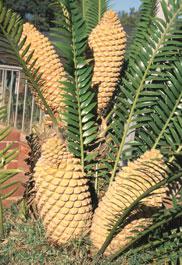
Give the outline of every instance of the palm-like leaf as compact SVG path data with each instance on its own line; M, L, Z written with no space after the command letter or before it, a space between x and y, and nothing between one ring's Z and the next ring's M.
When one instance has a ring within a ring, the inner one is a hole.
M40 88L41 84L41 74L39 73L39 69L34 69L36 61L35 59L28 67L28 64L32 58L33 53L32 51L26 59L26 55L30 49L30 45L26 46L25 44L26 38L21 39L22 32L23 28L23 22L17 14L11 10L6 8L3 4L3 0L0 0L0 52L7 54L9 58L13 60L18 62L22 68L30 84L39 96L54 124L57 126L57 121L53 113L47 103L41 92Z
M95 98L95 93L91 90L91 86L92 68L88 63L84 55L86 49L87 43L86 29L84 25L84 22L80 13L77 6L77 2L72 0L66 6L69 11L71 23L72 51L72 63L73 67L72 71L73 75L70 77L70 81L64 83L65 86L64 91L65 89L64 101L68 109L63 114L68 126L67 131L68 146L71 152L75 155L81 158L82 164L84 167L84 162L86 158L86 152L88 144L92 143L96 139L97 133L97 128L95 124L95 121L93 112L96 105Z
M140 8L140 16L136 29L132 43L129 48L127 53L129 58L127 59L132 60L133 60L138 53L140 49L143 45L147 34L150 29L152 22L152 21L156 14L157 8L157 0L142 0L142 4Z
M171 231L171 233L170 234L168 229L168 233L164 233L160 238L154 238L153 240L149 241L150 243L143 245L139 248L137 248L133 251L132 255L141 253L143 255L146 253L148 253L147 257L144 264L150 264L146 262L150 262L155 259L156 259L158 263L156 264L161 264L161 262L165 260L170 262L174 261L174 259L178 262L181 257L181 240L182 232L176 229ZM157 221L142 233L137 237L127 246L110 257L110 261L114 260L125 253L133 246L142 239L158 230L163 226L167 225L172 221L174 221L182 217L182 208L181 206L177 206L169 210L166 210L160 211L160 214L163 219L164 220ZM137 263L140 264L142 263Z
M73 63L72 59L73 57L71 45L72 41L71 23L71 19L68 8L65 1L61 0L55 0L53 4L53 6L55 9L56 20L54 22L55 26L51 29L51 34L54 39L53 41L61 58L65 59L64 60L64 67L67 72L71 74L73 74L72 69L73 71Z
M160 101L153 101L152 104L150 99L161 93L162 89L164 92L164 81L171 80L170 70L175 67L173 63L178 61L181 54L182 45L179 37L182 36L181 28L180 24L182 11L182 6L181 1L169 1L172 5L171 12L169 12L166 22L160 19L155 18L152 23L150 33L147 38L147 42L141 49L130 66L126 74L126 78L123 78L122 82L123 84L120 88L121 92L117 99L114 111L114 115L111 117L109 129L111 129L109 136L113 141L110 145L111 151L108 159L114 162L111 181L114 179L121 156L125 157L126 151L131 146L126 146L127 137L136 129L140 137L144 143L147 143L148 147L154 145L149 139L144 137L140 128L147 125L151 122L151 111L153 114L153 105L157 105L156 109L162 108L166 112L164 104ZM172 98L170 98L176 105L180 97L181 91L173 86L170 87L175 90L171 91ZM174 112L174 106L167 112L172 116L166 117L166 121L170 117L169 124L175 116L170 114ZM157 127L155 136L160 135L164 126L161 129ZM132 152L136 154L134 151L139 149L132 146ZM163 2L163 7L167 8L167 3ZM114 156L113 154L117 154L116 159L112 160ZM178 94L175 97L176 90ZM153 121L154 127L156 121ZM147 133L151 133L149 129ZM161 103L160 108L158 106ZM163 112L161 115L165 115ZM165 131L163 135L167 132Z
M145 117L150 120L145 127L145 124L140 130L136 139L138 142L138 153L140 149L142 152L149 147L157 148L158 147L166 153L170 155L177 152L180 152L182 143L181 144L182 134L181 130L182 120L182 112L181 108L182 96L182 89L181 91L182 83L182 63L175 62L173 71L167 72L162 71L158 74L157 78L165 78L168 80L160 84L159 88L156 92L153 92L153 97L149 96L147 101L150 102L152 107L151 111L146 113L145 115L145 111L140 117ZM154 84L147 84L148 90L146 95L152 95L152 87L156 85L154 80ZM144 92L141 98L140 97L139 104L140 104L145 96Z
M96 27L96 26L100 21L105 11L108 9L110 2L109 0L95 0L91 1L87 0L82 0L82 6L84 6L84 18L86 22L87 30L88 35L92 30L92 29Z

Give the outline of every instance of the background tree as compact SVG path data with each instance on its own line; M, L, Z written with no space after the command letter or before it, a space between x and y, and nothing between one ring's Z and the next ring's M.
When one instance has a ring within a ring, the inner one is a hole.
M10 8L11 8L17 12L27 21L29 21L33 23L39 30L44 31L48 31L52 24L52 22L51 22L54 18L54 13L49 0L41 0L43 1L34 0L28 1L30 0L4 0L5 4Z
M140 11L135 9L136 8L130 8L130 12L120 11L118 15L119 15L120 20L127 34L128 38L128 42L130 43L133 35L135 31L138 20L140 15Z
M130 8L130 11L129 12L121 11L120 10L119 15L122 25L124 26L135 27L138 19L139 17L139 11L134 8Z

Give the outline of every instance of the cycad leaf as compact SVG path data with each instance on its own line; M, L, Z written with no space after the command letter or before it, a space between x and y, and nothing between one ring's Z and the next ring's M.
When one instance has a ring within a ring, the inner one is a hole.
M64 97L64 101L66 105L66 110L63 114L64 118L67 123L68 133L67 135L68 139L68 146L71 152L76 156L80 157L83 165L85 167L86 153L90 144L96 139L97 133L97 128L95 122L94 115L94 111L96 106L95 99L95 94L91 88L92 68L86 60L85 55L87 40L86 29L84 21L82 17L79 9L77 5L77 1L70 0L66 7L69 12L69 16L71 21L71 40L72 54L71 58L73 67L72 70L72 75L69 82L64 82L64 89L65 93Z
M152 148L160 147L161 149L165 149L166 155L171 155L171 153L179 152L182 144L182 131L181 133L182 113L181 105L182 103L182 89L181 91L182 83L182 77L181 79L182 71L182 63L177 61L174 65L174 69L169 72L166 72L166 74L168 81L163 83L162 88L158 89L159 95L155 99L155 104L153 104L152 112L150 114L151 119L149 123L145 125L140 128L140 133L135 137L139 144L143 142L142 140L145 134L148 139L146 143L143 143L146 149L149 147L154 147ZM149 114L143 114L146 118ZM150 90L150 86L148 86L148 90ZM154 100L153 98L149 101Z
M171 101L169 106L165 103L166 96L164 96L162 104L158 99L157 92L162 96L166 92L165 88L166 80L170 83L171 77L170 72L173 72L175 66L174 63L178 62L181 55L182 48L181 41L175 38L177 32L181 32L180 28L181 28L180 24L182 12L182 6L181 1L173 1L173 7L170 13L169 20L166 22L155 17L151 25L150 33L146 38L147 41L140 51L135 57L135 61L130 66L127 71L126 77L124 77L123 85L120 86L120 91L110 121L109 129L110 129L109 137L113 139L113 145L116 146L117 152L112 173L111 181L114 179L121 156L124 159L132 155L137 156L149 149L155 141L149 129L145 135L142 128L146 128L151 123L152 113L145 113L145 110L151 109L154 114L162 119L156 119L153 123L157 129L155 134L159 135L162 131L156 123L164 123L169 117L174 110L172 102ZM131 134L134 130L136 126L136 137L139 136L144 145L142 146L140 141L141 151L137 151L137 153L130 152L126 154L125 150ZM172 101L176 102L179 100L181 90L173 88L176 99L172 96ZM163 54L167 47L170 47L174 54L172 58L170 53ZM150 93L154 91L156 92L156 96L154 96ZM130 100L128 100L128 93L130 93ZM176 130L173 134L173 138L176 138L175 134ZM148 136L149 133L151 135L152 141ZM136 115L139 111L142 115ZM158 79L154 78L157 76L161 77ZM170 100L170 96L168 96L168 103ZM114 130L118 127L118 131ZM179 147L179 139L177 139ZM171 117L172 122L173 117Z
M153 17L155 17L157 9L157 0L141 0L142 4L140 8L140 17L138 23L136 27L136 31L133 38L131 46L130 46L127 54L128 56L129 61L133 60L138 53L140 49L144 44L145 39L147 34L150 29L152 22Z
M100 21L103 15L107 10L110 4L110 1L108 0L95 0L91 1L87 0L82 0L82 4L84 1L85 5L85 13L84 17L86 22L87 30L87 34L89 35L93 28L95 28Z
M54 26L51 30L51 35L53 38L53 42L56 47L58 52L65 62L64 63L64 67L67 72L71 74L73 74L73 64L72 57L73 57L71 45L72 43L71 17L69 11L69 6L67 6L67 3L63 0L54 0L52 4L55 10L55 17Z

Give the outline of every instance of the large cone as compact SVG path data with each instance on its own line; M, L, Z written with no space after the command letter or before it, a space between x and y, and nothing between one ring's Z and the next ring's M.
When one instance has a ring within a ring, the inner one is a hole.
M62 108L63 108L64 104L62 103L61 88L59 81L66 81L66 73L60 60L53 46L49 40L32 25L29 23L25 23L23 26L22 40L26 35L27 37L25 44L20 52L22 52L28 44L32 44L26 56L26 59L30 53L34 50L34 53L32 59L29 63L30 65L36 58L37 60L35 67L36 68L40 67L39 73L43 73L41 81L41 91L49 106L54 113L59 113ZM36 102L41 109L45 110L43 105L37 94L33 89L33 93L35 97Z
M42 155L36 166L36 170L35 177L37 193L36 196L37 206L45 228L47 236L52 243L59 244L63 244L84 234L88 233L91 225L92 215L92 208L88 182L82 170L82 166L80 164L80 160L73 157L70 153L66 151L66 148L62 140L54 137L48 140L42 147Z
M121 69L123 64L126 42L126 35L121 24L119 19L116 13L112 11L107 11L104 15L101 21L91 33L89 37L89 46L93 53L94 61L94 70L92 82L92 86L96 89L98 89L98 114L107 107L108 103L112 96L117 84L120 74Z
M165 172L165 167L162 156L159 151L155 150L148 151L134 162L130 162L128 166L123 168L117 175L114 181L106 193L95 212L91 229L91 239L95 248L98 249L102 246L109 232L108 231L117 220L118 216L121 216L124 210L134 202L141 194L164 178ZM144 216L142 216L137 213L117 236L112 241L105 253L107 255L116 251L129 242L128 236L132 235L132 230L136 230L138 226L142 225L147 226L151 223L150 215L155 208L158 209L161 205L165 189L161 189L157 191L148 199L143 200ZM157 197L159 199L153 199Z

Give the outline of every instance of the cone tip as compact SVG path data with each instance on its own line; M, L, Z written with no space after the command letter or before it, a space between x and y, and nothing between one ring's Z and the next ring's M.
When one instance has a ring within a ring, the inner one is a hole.
M111 19L115 19L119 17L118 16L116 12L112 10L109 10L105 12L103 18Z
M23 24L23 29L24 33L25 31L29 31L33 29L35 29L34 25L28 22L27 22Z

